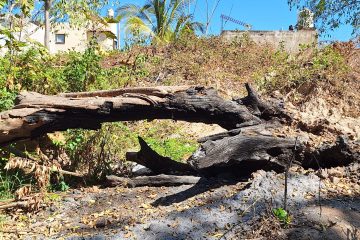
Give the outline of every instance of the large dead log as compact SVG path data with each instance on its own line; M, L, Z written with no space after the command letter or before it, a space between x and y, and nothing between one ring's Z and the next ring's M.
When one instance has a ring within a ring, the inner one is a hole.
M127 121L149 119L169 119L217 124L227 129L232 129L241 124L248 123L255 124L260 123L261 119L252 114L246 106L234 101L225 100L219 96L215 90L211 88L182 86L176 87L133 88L87 93L75 93L61 94L57 96L47 96L32 92L23 92L17 97L16 106L11 110L0 113L0 145L4 145L21 139L32 138L51 132L76 128L91 129L99 129L102 122Z
M310 149L304 146L303 138L286 137L279 132L281 124L262 124L233 130L199 139L201 146L188 160L188 164L180 163L158 154L147 145L145 141L140 138L141 150L137 153L128 153L128 161L134 161L147 167L156 173L193 173L209 175L216 175L228 172L241 176L247 175L258 169L269 169L281 172L285 170L289 165L290 159L295 164L299 165L305 168L314 168L314 169L347 165L360 159L360 144L355 142L350 142L344 136L340 136L334 144L325 143L314 149Z
M161 156L149 147L144 140L139 137L139 141L142 149L136 153L127 153L127 160L136 162L147 167L157 174L162 173L175 173L186 174L190 173L205 174L218 174L222 172L232 172L240 174L250 173L254 170L266 168L266 167L280 171L284 170L291 157L296 144L300 149L300 145L295 138L274 137L274 131L279 127L275 124L262 124L259 125L237 129L203 138L198 141L202 143L200 147L188 160L188 164L181 163L171 160L170 158Z
M204 173L219 172L223 170L231 170L241 173L245 168L246 172L269 166L280 171L284 169L291 158L295 156L295 161L305 167L325 166L330 162L336 163L340 159L344 159L342 163L347 164L357 159L359 151L340 141L334 145L323 146L318 149L309 149L303 146L310 145L300 138L297 143L296 136L300 135L301 129L296 129L296 124L290 125L292 119L284 109L282 102L272 99L264 100L247 84L248 96L240 99L225 100L219 96L215 90L211 88L182 86L172 87L134 88L92 92L76 93L67 93L56 96L47 96L35 93L23 93L18 96L16 106L11 110L0 113L0 146L22 139L37 137L45 133L64 130L73 128L98 129L103 122L126 121L148 119L169 119L218 124L231 131L200 139L201 147L188 159L189 165L173 161L169 158L161 156L155 152L140 138L141 150L137 153L128 153L127 158L145 166L157 173ZM294 149L298 144L298 152L294 156ZM287 127L293 130L287 131ZM290 131L293 135L289 136Z

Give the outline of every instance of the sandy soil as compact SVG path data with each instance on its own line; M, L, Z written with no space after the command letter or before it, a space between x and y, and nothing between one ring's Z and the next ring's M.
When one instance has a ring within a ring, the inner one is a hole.
M360 165L357 163L345 168L335 168L316 172L299 168L292 167L288 185L288 211L292 215L290 224L284 225L272 214L272 209L283 206L284 186L284 174L259 170L250 179L236 182L216 179L205 180L196 185L172 187L106 188L93 187L70 191L64 194L46 208L33 215L28 215L17 212L8 221L1 236L5 239L70 239L74 240L89 239L215 239L358 239L360 235L360 180L358 175Z

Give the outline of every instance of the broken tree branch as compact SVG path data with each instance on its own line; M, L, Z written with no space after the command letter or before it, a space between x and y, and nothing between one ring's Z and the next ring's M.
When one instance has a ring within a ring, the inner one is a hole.
M1 205L0 206L0 210L1 210L12 208L20 208L18 207L24 208L22 207L27 207L29 203L27 202L29 201L21 201L17 202L12 202L7 204Z
M114 176L106 176L107 181L110 186L124 186L129 187L150 186L173 186L182 185L195 184L199 182L200 181L200 177L190 176L182 176L168 175L160 174L162 175L150 176L143 176L132 178L126 178Z

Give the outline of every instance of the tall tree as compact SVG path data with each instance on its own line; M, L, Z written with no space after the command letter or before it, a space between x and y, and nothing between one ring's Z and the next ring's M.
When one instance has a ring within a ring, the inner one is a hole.
M315 20L318 25L319 30L323 33L329 30L333 30L337 28L343 24L350 24L353 28L353 34L358 37L360 33L360 0L288 0L290 7L296 7L300 9L306 7L310 9L314 14Z
M45 25L44 40L44 44L47 49L50 50L50 33L51 29L50 24L50 16L51 0L44 0L44 21Z
M23 22L24 18L29 17L32 10L34 6L34 0L0 0L0 14L1 18L0 33L0 42L1 40L0 48L4 47L8 48L11 52L14 50L19 50L19 48L27 45L21 41L21 33L23 26Z
M126 31L133 34L139 32L148 36L151 37L153 42L169 42L177 38L185 31L194 31L198 30L203 31L202 23L194 22L191 14L186 14L186 9L188 6L188 0L148 0L142 7L134 4L128 4L123 6L118 9L119 15L125 17L126 21L125 25Z

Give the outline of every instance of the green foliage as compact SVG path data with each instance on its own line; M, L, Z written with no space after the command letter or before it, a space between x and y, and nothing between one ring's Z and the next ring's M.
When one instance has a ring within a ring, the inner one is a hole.
M14 55L9 53L0 58L0 111L8 109L12 107L17 93L22 90L33 91L44 94L56 94L60 92L67 92L86 91L117 88L123 87L138 78L147 76L148 72L144 66L144 62L148 59L143 55L136 56L136 65L133 69L126 66L122 66L104 69L100 64L104 56L100 54L97 44L91 43L84 53L72 52L55 55L49 55L47 51L41 46L32 47L27 50Z
M16 37L14 33L19 31L22 27L22 21L24 17L29 17L31 12L34 7L34 0L0 0L0 14L2 18L7 20L2 24L0 26L0 38L3 45L0 45L0 49L3 48L7 48L9 52L13 53L14 52L20 51L23 47L27 46L27 43L20 40Z
M17 189L25 185L31 185L33 182L33 178L30 176L25 176L24 172L21 170L5 170L4 168L7 162L9 156L6 152L1 149L0 150L0 201L3 200L14 198L14 194Z
M46 197L45 200L48 201L53 202L60 201L62 199L60 195L56 193L49 193L45 195L47 196Z
M321 32L325 32L328 30L333 30L339 27L343 24L348 24L352 26L354 35L359 35L360 27L360 6L359 1L355 0L341 0L343 1L335 0L288 0L289 5L292 7L297 7L298 9L302 9L305 7L309 8L315 15L315 19Z
M101 57L97 53L96 46L90 44L90 47L86 50L84 54L79 53L75 52L70 52L69 57L69 61L65 66L63 72L63 77L67 84L68 88L72 91L85 91L89 86L91 84L95 82L98 75L101 75L102 70L99 64Z
M119 15L126 18L126 25L125 23L126 32L135 36L147 36L154 42L160 43L164 42L167 43L179 38L183 34L193 33L198 30L203 31L203 25L198 22L193 22L193 16L185 14L184 7L187 1L179 0L152 0L147 2L142 7L134 4L127 4L119 8Z
M9 91L5 88L1 88L3 89L0 89L0 112L6 110L7 110L13 107L15 98L16 98L17 92Z
M125 42L124 50L127 51L131 50L134 46L144 46L148 45L149 41L147 40L149 40L147 35L139 31L141 30L138 29L133 29L130 37L128 36L126 37Z
M53 94L57 92L66 90L66 86L64 86L64 82L61 77L61 73L52 62L53 62L55 58L49 55L43 47L39 46L37 47L29 48L28 50L23 52L19 54L14 57L14 61L15 63L12 69L12 73L11 73L14 77L13 84L17 85L23 90L35 91L40 93L47 94Z
M107 25L106 21L99 14L103 8L109 4L109 0L101 0L103 1L95 0L52 0L52 6L50 10L51 19L54 25L59 22L64 22L68 21L72 27L78 27L88 25L90 20L92 23L96 23L100 25ZM115 5L120 3L118 0L114 0L110 2Z
M85 133L84 135L84 130L80 129L71 129L73 130L68 130L66 135L67 137L66 141L65 148L70 154L71 157L75 157L74 156L79 147L80 146L84 143Z
M167 156L174 160L179 161L183 161L184 157L188 157L197 149L197 145L193 143L193 142L183 138L175 138L163 139L145 138L145 140L149 145L151 147L158 153L163 156Z
M21 187L26 183L32 182L31 181L31 179L25 177L23 173L20 171L9 171L3 170L3 166L0 170L0 200L4 200L13 198L14 197L14 193L17 189Z
M291 217L288 213L287 211L282 208L275 208L277 209L273 209L273 213L278 220L282 223L286 225L290 224L291 222Z
M28 45L24 42L17 40L14 35L12 30L11 30L7 28L3 28L5 29L0 29L0 33L1 39L2 40L4 41L4 45L0 45L0 49L2 48L6 48L10 51L20 51L22 47L24 47Z

